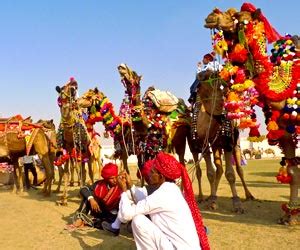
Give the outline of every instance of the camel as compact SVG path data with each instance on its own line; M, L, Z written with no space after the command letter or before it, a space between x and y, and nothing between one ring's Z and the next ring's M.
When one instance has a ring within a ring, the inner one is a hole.
M78 86L75 79L71 78L63 87L56 86L56 90L59 95L58 102L61 114L61 121L58 129L57 142L59 150L65 149L69 157L63 168L64 187L63 193L60 201L56 201L60 205L67 205L69 178L69 170L74 168L72 166L73 164L80 174L80 186L84 185L86 178L86 171L82 163L84 159L87 159L89 174L92 183L94 182L93 173L90 160L88 147L91 140L84 121L82 117L82 113L77 104L77 90ZM61 172L62 168L59 168Z
M274 159L276 155L275 156L275 151L273 149L269 148L268 147L265 151L264 149L264 153L268 155L266 156L269 157L269 154L270 156L271 154Z
M183 100L175 97L169 92L165 92L158 90L153 87L149 87L146 91L142 99L141 100L140 85L141 77L136 72L131 70L126 64L119 64L118 69L122 83L125 88L125 97L122 105L129 108L123 112L124 117L128 116L132 122L138 146L137 147L137 151L141 152L142 159L140 159L139 165L141 168L145 161L154 157L159 151L163 150L169 152L173 152L177 154L180 162L185 166L184 156L186 145L186 140L190 133L190 114ZM175 115L173 119L173 114Z
M92 126L97 122L102 122L105 128L105 129L114 140L115 149L115 153L113 155L113 159L122 158L124 168L129 174L129 170L127 162L129 146L125 143L132 143L131 130L131 126L128 122L123 120L120 116L116 115L113 105L105 95L105 94L96 88L94 89L90 89L82 95L80 97L77 101L80 108L87 110L88 120L87 118L86 123Z
M284 159L286 171L289 176L290 194L288 203L282 205L284 215L279 219L279 223L288 225L300 223L300 205L298 199L298 190L300 186L300 176L299 159L296 155L296 148L298 143L299 125L297 105L299 89L297 85L300 81L300 38L297 36L286 35L282 36L273 28L261 11L250 3L244 3L241 7L241 11L234 10L229 17L227 12L226 16L227 22L222 18L225 13L219 10L214 10L206 20L205 26L212 29L218 29L217 36L214 37L214 49L219 55L227 59L227 65L220 74L221 78L227 82L232 94L228 103L233 102L247 104L246 107L252 109L254 105L258 104L262 107L265 115L268 133L267 137L270 145L277 145L281 148L284 155ZM250 134L254 137L259 135L258 130L258 126L252 125L256 122L254 112L251 118L242 117L241 124L251 123ZM271 50L272 56L267 55L267 43L273 43L275 47ZM235 111L235 117L241 118L241 104ZM254 85L255 90L248 91L249 81ZM228 21L228 16L232 21ZM240 92L236 91L238 88ZM243 109L246 111L250 109Z
M125 170L129 173L127 159L130 154L136 154L138 158L138 165L141 167L146 160L154 157L159 150L167 150L172 151L173 147L179 156L180 163L184 164L184 155L186 143L186 137L190 130L188 121L189 117L185 114L177 116L177 123L170 124L169 129L170 133L172 133L172 137L167 137L166 131L164 127L167 121L171 119L167 114L156 109L145 107L140 98L140 83L141 77L131 70L125 64L125 69L122 73L123 68L119 66L118 69L125 87L127 95L124 99L121 106L120 115L116 115L112 104L105 95L96 88L88 91L79 98L78 102L79 106L88 110L89 117L87 123L93 124L98 121L102 122L106 130L114 140L115 150L114 159L119 158L121 159ZM149 121L144 112L146 109L149 117L153 115L161 118L156 121ZM155 127L150 125L155 123Z
M245 159L247 159L246 155L248 155L250 160L251 159L252 159L254 155L253 150L253 148L249 149L243 149L242 152L244 156Z
M210 165L209 161L206 161L207 169L207 174L210 184L211 191L210 200L210 209L216 209L217 195L217 191L220 179L223 173L222 161L221 156L223 150L225 159L225 176L229 183L233 197L233 211L237 213L244 213L240 198L237 193L235 180L236 180L235 174L231 160L234 155L237 165L237 170L244 185L245 191L250 193L245 183L243 173L241 166L241 152L237 143L238 137L238 133L234 131L234 127L231 121L225 119L224 110L224 96L226 92L226 88L223 83L215 73L208 72L212 81L201 79L198 89L197 96L197 101L196 105L199 105L199 110L197 120L197 138L202 146L202 152L206 155L211 147L216 170Z
M50 148L49 147L49 141L42 127L38 124L33 124L30 118L24 119L20 116L16 116L6 119L1 117L0 123L1 127L0 138L0 158L8 158L14 166L14 183L13 192L22 194L24 190L23 185L22 174L22 170L18 163L18 158L24 155L29 154L37 154L42 161L44 168L45 166L46 179L43 186L42 193L46 196L50 196L51 192L51 188L52 180L54 173L51 163L49 155Z

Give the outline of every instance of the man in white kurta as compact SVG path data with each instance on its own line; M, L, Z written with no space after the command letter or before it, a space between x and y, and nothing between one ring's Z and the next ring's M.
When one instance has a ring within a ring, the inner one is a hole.
M143 200L139 201L135 206L129 198L128 194L124 192L121 196L119 215L124 220L132 220L132 226L134 238L138 249L182 249L184 250L191 249L195 250L200 248L199 240L190 210L178 186L175 183L164 181L157 190ZM151 217L151 221L146 217L147 213Z

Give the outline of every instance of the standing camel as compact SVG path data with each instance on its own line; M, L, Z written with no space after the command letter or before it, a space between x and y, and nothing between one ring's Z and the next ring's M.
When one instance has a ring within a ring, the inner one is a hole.
M157 90L153 87L149 87L141 100L140 82L142 77L132 70L125 64L120 64L118 68L122 83L125 88L125 96L123 104L129 108L124 112L132 121L134 131L144 131L135 137L137 138L138 148L137 150L143 158L140 162L139 166L142 167L144 161L153 158L159 151L163 150L169 152L175 152L178 156L180 162L185 165L184 157L186 145L186 140L190 132L190 115L187 111L187 107L182 99L177 99L175 102L173 97L170 98L171 102L166 104L162 103L159 97L153 93ZM168 92L157 91L163 94Z
M268 155L266 156L269 157L269 154L270 156L271 154L274 159L276 155L274 150L270 148L266 148L268 149L264 150L264 153Z
M245 149L242 151L245 159L247 159L246 155L248 155L250 160L251 159L252 159L254 155L254 149L252 148L250 149Z
M55 90L59 93L58 104L60 108L61 118L57 136L57 141L59 149L65 149L69 157L63 169L59 168L63 172L64 184L64 190L61 199L58 203L65 206L67 202L69 179L69 172L73 165L73 163L78 170L79 168L80 178L80 185L84 185L86 177L86 172L84 167L82 163L84 159L84 157L88 157L89 174L92 182L93 182L93 173L90 162L88 146L90 142L90 137L83 119L81 111L78 106L76 101L77 97L77 90L78 86L76 81L72 78L62 87L57 86Z
M275 30L262 13L261 9L257 8L250 3L244 3L241 7L241 11L233 10L232 8L225 12L218 10L214 10L206 19L205 27L219 30L218 36L214 37L215 50L222 56L227 58L227 66L222 73L222 78L227 82L230 89L233 94L231 100L239 101L243 97L242 103L249 103L244 100L250 100L251 108L258 102L253 102L253 91L249 92L245 95L238 95L236 89L248 90L247 82L252 81L258 94L259 102L265 115L268 133L267 138L270 145L277 145L281 148L284 155L286 171L289 177L290 195L288 203L281 205L285 215L278 221L283 224L300 224L300 205L298 199L298 190L300 186L300 178L299 157L296 157L296 150L299 139L299 121L297 118L299 114L297 103L299 102L300 62L300 38L297 36L286 35L282 36ZM267 43L273 43L274 47L271 51L272 55L268 56ZM256 137L258 135L256 126L256 131L252 129ZM256 120L254 115L252 120ZM238 77L239 82L235 81ZM240 93L244 94L245 90ZM218 46L222 43L222 47Z
M115 152L114 157L119 156L123 163L125 170L129 172L127 163L127 159L130 154L136 154L138 158L138 165L141 167L146 160L154 156L160 150L171 150L174 148L179 157L180 162L184 165L184 155L187 136L190 130L188 121L189 117L184 113L176 116L176 122L170 123L171 118L165 113L160 111L154 107L150 109L140 100L140 83L141 77L131 70L125 65L121 65L126 68L118 67L123 83L126 88L126 97L121 107L120 115L116 115L113 106L106 96L97 89L91 90L82 95L78 102L80 106L87 109L88 115L87 123L93 124L98 121L102 121L106 130L114 140L115 148ZM154 117L160 118L156 121L149 119ZM167 121L168 123L168 135L166 128ZM143 111L149 112L147 117Z
M225 164L225 176L229 183L232 192L233 200L233 211L243 214L244 210L242 207L240 199L237 193L235 180L236 181L235 173L231 161L233 153L237 163L237 169L243 182L244 178L241 168L240 159L240 150L235 150L238 135L235 136L233 124L229 121L225 119L224 113L224 96L226 89L222 81L219 80L216 75L213 74L208 77L214 77L214 81L208 81L202 80L198 86L197 101L196 105L199 105L199 110L197 120L197 135L204 154L208 154L209 147L211 147L216 168L216 172L208 163L207 168L207 173L211 188L210 205L212 209L216 209L217 194L217 190L223 171L221 155L224 150ZM246 185L245 193L249 192Z
M14 166L14 185L13 192L18 192L23 193L23 187L22 172L23 172L18 163L18 158L25 155L34 154L38 154L39 158L41 159L46 172L46 179L43 186L42 193L46 196L50 196L51 192L51 186L54 173L53 167L49 156L50 147L49 146L49 141L41 125L31 123L31 119L27 119L23 120L20 116L16 116L8 119L1 118L0 123L0 158L8 158Z

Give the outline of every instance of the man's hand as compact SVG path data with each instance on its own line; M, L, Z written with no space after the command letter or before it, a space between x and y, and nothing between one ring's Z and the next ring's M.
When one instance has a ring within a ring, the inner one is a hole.
M132 186L133 185L132 182L130 175L126 172L125 171L125 176L127 188L130 189Z
M101 212L101 210L98 204L94 198L92 198L89 200L91 207L91 209L95 212Z
M127 186L126 175L124 171L123 173L122 173L118 176L117 183L118 181L118 185L123 192L127 191Z

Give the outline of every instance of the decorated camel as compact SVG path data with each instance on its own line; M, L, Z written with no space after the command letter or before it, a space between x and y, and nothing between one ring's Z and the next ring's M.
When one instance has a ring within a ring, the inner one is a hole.
M82 112L77 103L77 90L78 86L75 79L71 78L63 87L56 86L56 91L59 93L58 104L60 108L61 115L61 119L57 135L57 141L60 158L56 161L56 165L60 166L64 163L64 168L59 167L59 171L63 171L64 187L63 195L58 203L65 206L67 203L68 189L70 173L70 169L74 167L78 170L80 178L80 183L81 187L85 183L86 177L85 162L88 162L88 169L90 178L92 183L94 182L92 165L91 162L92 159L89 153L89 147L91 140L91 138L83 118L82 116ZM59 181L58 191L61 183Z
M230 186L232 193L233 211L239 213L243 213L244 211L236 189L236 181L235 172L232 165L232 157L234 157L237 165L237 171L243 183L247 197L248 192L249 197L253 197L247 187L241 167L241 153L238 143L237 145L238 136L238 132L230 120L226 119L224 112L224 95L227 90L223 81L219 79L215 73L208 72L210 78L206 80L202 78L199 84L198 89L196 107L199 109L197 113L197 139L202 147L202 153L206 156L211 147L216 171L206 160L207 170L207 175L210 183L211 193L209 199L210 204L209 207L216 210L217 204L217 191L220 180L223 173L222 160L222 152L224 152L225 162L225 176Z
M143 166L143 162L154 157L158 152L163 150L169 152L173 152L177 154L180 162L185 166L184 156L186 145L186 140L190 133L190 114L183 100L176 97L168 91L162 91L153 87L148 88L141 99L140 82L142 77L132 70L125 64L119 64L118 69L122 83L125 88L125 97L122 104L121 115L131 120L134 128L134 132L142 131L144 132L134 137L137 138L137 151L142 153L143 158L139 165L141 167Z
M46 196L50 196L51 192L51 188L52 180L54 173L53 167L49 156L50 146L49 140L43 129L43 125L32 123L31 118L24 119L19 115L7 119L3 118L0 119L0 158L8 158L14 167L14 185L13 192L18 192L23 193L23 181L22 170L18 163L18 158L26 155L33 154L37 154L41 160L45 169L46 179L43 186L42 193Z
M300 205L298 199L298 191L300 184L299 158L295 154L298 142L299 128L299 115L298 111L300 87L298 86L300 81L300 41L298 36L287 35L283 37L274 29L263 14L261 10L249 3L244 3L239 11L232 8L224 12L218 9L214 10L206 19L205 27L211 28L214 46L214 50L224 59L225 65L219 76L226 83L229 90L226 95L225 104L228 119L237 120L241 129L250 128L249 140L255 141L260 139L259 127L253 107L257 105L263 108L268 132L267 138L270 145L278 145L285 156L283 165L277 179L290 184L290 198L288 203L281 205L285 215L280 219L280 223L287 224L299 224ZM270 57L267 53L267 43L273 43Z
M173 117L170 116L171 112L163 112L158 110L153 103L147 102L142 102L140 96L140 83L141 77L133 71L123 64L118 67L122 80L126 89L126 95L121 106L119 116L115 113L113 105L105 95L97 89L91 89L80 97L78 101L80 106L87 109L87 116L86 123L91 124L101 121L109 135L114 139L115 151L114 158L118 157L122 160L125 170L129 172L127 161L128 156L132 154L137 155L138 160L138 164L141 168L146 160L154 157L156 153L162 150L167 150L172 151L173 147L179 156L180 161L184 164L184 154L186 143L186 138L189 131L189 127L188 118L182 109L186 108L184 104L176 99L176 104L173 104L173 107L164 107L167 109L173 109L173 112L177 107L177 111L173 113ZM176 120L177 123L171 123L172 120ZM149 89L147 94L154 89ZM147 111L147 116L143 113Z
M147 128L147 136L143 137L138 150L144 152L143 156L146 160L153 157L158 151L163 150L169 151L173 149L177 154L181 163L185 166L184 156L186 145L186 138L192 151L195 163L197 179L198 179L199 193L198 200L202 202L203 196L201 182L201 171L198 159L198 153L193 150L194 141L192 141L191 132L191 122L190 113L183 101L174 97L171 93L158 90L152 87L148 88L141 101L140 98L140 77L125 64L121 64L118 68L121 77L121 81L125 88L125 96L123 104L127 108L124 113L131 117L136 132L141 127ZM209 207L216 208L216 203L215 201L217 185L215 181L216 175L209 153L206 152L203 156L205 160L208 169L207 174L211 182L211 188L210 203ZM245 183L240 163L240 158L236 157L237 166L240 174L247 198L253 198ZM234 210L238 212L243 212L239 198L234 198ZM221 176L220 170L216 173ZM158 139L155 136L159 134Z

